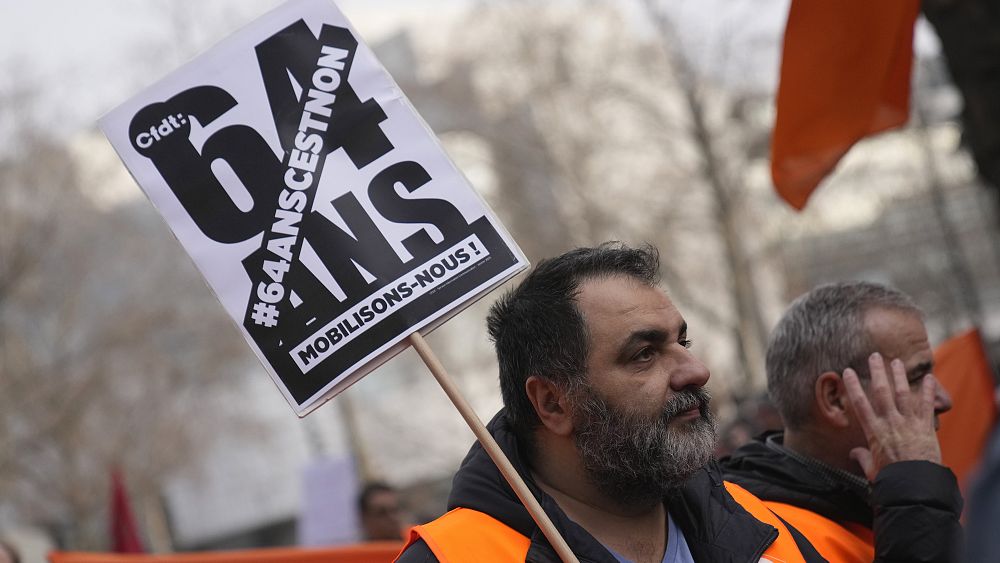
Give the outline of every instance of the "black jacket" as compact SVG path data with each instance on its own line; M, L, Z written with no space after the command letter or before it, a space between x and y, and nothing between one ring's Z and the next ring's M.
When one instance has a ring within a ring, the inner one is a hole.
M946 467L926 461L909 461L890 464L878 474L869 491L861 490L844 481L839 482L817 466L796 459L774 444L780 444L780 433L770 432L758 437L721 461L725 479L737 483L763 500L779 502L803 508L835 521L858 523L873 530L875 538L875 562L943 562L952 560L953 549L961 539L960 515L962 508L962 500L954 474Z
M724 488L719 468L713 463L693 475L678 492L667 500L670 513L681 530L695 560L701 562L758 563L762 554L779 534L775 528L756 519L735 502ZM531 540L526 562L558 563L560 559L484 450L477 442L463 461L454 479L448 508L466 507L488 514ZM489 423L488 428L581 563L596 562L616 563L616 559L589 533L567 517L554 501L533 482L524 457L502 411ZM438 561L422 540L407 548L398 560L402 563L421 563ZM800 548L808 562L823 561L811 546L799 536Z

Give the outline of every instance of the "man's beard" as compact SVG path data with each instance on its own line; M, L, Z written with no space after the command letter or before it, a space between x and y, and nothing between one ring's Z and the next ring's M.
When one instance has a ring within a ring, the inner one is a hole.
M655 505L711 459L717 438L715 421L708 409L710 395L702 388L682 391L670 399L661 412L651 417L629 409L620 409L610 404L586 385L577 395L574 407L575 442L588 478L607 497L623 506L638 507ZM701 416L691 421L670 424L675 417L693 408L698 408Z

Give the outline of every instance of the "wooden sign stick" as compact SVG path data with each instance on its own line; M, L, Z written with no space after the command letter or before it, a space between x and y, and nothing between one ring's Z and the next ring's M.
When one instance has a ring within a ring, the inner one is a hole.
M462 395L422 336L416 332L409 335L409 341L432 373L474 433L485 450L531 515L564 563L579 563L577 559L527 486L477 415Z

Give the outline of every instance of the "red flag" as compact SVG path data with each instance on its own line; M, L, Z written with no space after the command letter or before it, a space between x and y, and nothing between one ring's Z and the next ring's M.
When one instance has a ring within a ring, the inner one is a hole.
M953 406L950 411L941 415L938 435L941 446L943 463L952 469L964 490L969 475L977 466L998 413L994 393L995 379L982 343L978 330L970 330L943 342L935 351L935 376L952 397Z
M140 539L121 472L118 468L113 468L111 476L111 490L110 527L112 543L112 551L118 553L143 553L145 550Z
M817 186L855 142L866 136L904 124L908 120L913 31L920 4L917 0L839 0L835 1L793 0L786 27L777 102L777 115L772 141L772 177L778 194L796 209L802 209Z

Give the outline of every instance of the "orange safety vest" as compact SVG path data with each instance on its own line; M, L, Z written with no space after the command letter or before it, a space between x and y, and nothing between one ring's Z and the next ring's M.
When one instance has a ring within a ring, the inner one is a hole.
M872 530L858 524L850 523L839 523L811 511L791 505L778 502L764 501L765 505L801 532L825 559L842 563L869 563L874 560L874 536Z
M524 561L530 546L530 539L495 519L479 511L463 508L456 508L430 523L413 527L403 551L419 539L423 540L441 563L461 563L471 561L479 563Z
M792 535L779 517L766 506L764 502L735 483L724 481L725 488L738 504L758 520L772 526L778 530L778 536L765 551L761 560L776 563L806 563Z
M412 528L406 548L421 538L441 563L461 563L472 561L479 563L503 563L524 561L530 546L530 539L488 515L471 509L456 508L430 523ZM776 563L805 563L792 535L778 517L759 499L739 486L725 481L726 490L740 505L757 519L778 529L779 535L766 550L761 561Z

